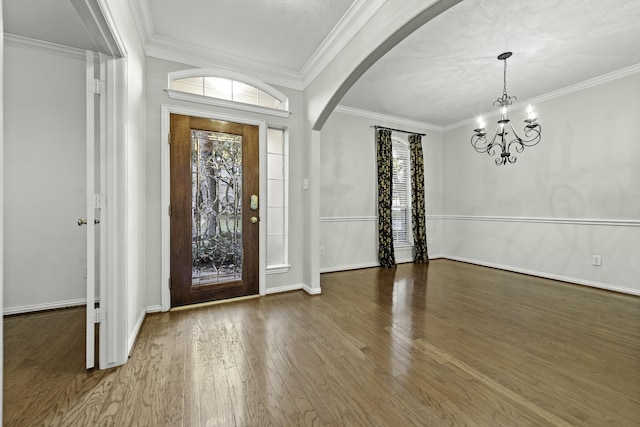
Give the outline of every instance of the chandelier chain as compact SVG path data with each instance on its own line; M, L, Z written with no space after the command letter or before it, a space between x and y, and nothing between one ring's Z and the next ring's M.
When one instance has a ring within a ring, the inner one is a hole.
M504 64L504 75L503 73L504 78L503 95L506 97L508 97L507 92L506 77L507 79L507 63L506 59L503 60Z

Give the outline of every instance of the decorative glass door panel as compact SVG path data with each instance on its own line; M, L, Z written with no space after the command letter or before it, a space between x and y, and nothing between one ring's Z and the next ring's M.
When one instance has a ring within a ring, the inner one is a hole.
M169 285L172 307L190 304L257 294L259 286L259 182L259 130L258 126L174 114L170 114L170 169L171 197L169 209L170 223L170 274Z
M191 130L192 148L192 285L208 285L232 282L242 279L242 136L227 133L199 130Z

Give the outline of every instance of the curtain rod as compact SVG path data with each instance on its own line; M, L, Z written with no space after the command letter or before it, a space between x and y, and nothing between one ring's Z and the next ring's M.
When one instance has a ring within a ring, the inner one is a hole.
M370 125L371 128L380 129L385 129L397 132L399 132L411 134L416 134L420 136L426 136L426 134L425 133L421 133L409 131L398 129L386 127L375 125Z

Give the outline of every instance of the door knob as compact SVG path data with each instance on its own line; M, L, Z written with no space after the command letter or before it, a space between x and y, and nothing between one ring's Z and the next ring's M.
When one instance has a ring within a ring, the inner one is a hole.
M251 218L251 223L255 224L256 223L258 222L258 218L254 216L252 217Z
M87 224L87 220L80 219L79 218L77 222L78 226L86 225ZM94 219L94 224L99 224L100 222L100 220L96 219Z

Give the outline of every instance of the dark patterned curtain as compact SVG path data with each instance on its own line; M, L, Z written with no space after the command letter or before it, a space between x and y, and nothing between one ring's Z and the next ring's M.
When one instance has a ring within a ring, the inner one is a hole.
M392 226L392 164L393 160L392 153L392 149L391 130L385 129L378 129L376 139L377 152L378 186L378 236L379 246L378 253L380 265L389 268L395 268L396 265L394 252Z
M417 134L409 134L409 140L411 171L412 221L414 248L414 262L419 263L429 263L427 246L426 229L425 195L424 178L424 162L422 146L421 135Z

